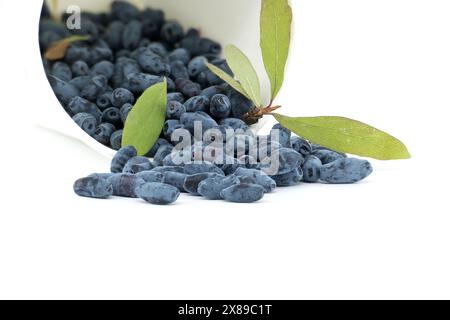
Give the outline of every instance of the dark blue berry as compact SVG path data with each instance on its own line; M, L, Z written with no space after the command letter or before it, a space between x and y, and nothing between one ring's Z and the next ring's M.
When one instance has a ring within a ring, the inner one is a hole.
M177 188L167 184L154 182L155 183L146 183L141 185L136 189L136 193L138 197L152 204L159 205L166 205L174 203L180 197L180 192Z
M256 202L260 200L264 197L265 192L264 188L258 185L254 184L237 184L239 185L234 185L228 188L224 189L221 193L222 198L227 201L237 203L251 203Z
M82 197L94 198L99 199L105 199L113 195L113 187L111 182L106 179L97 177L87 177L78 180L75 182L73 187L76 194Z
M111 147L115 150L119 150L120 149L122 144L123 130L118 130L112 134L110 140Z
M174 119L179 120L184 113L186 112L186 108L184 105L177 101L170 101L167 103L166 112L166 117L169 119Z
M114 173L122 173L125 165L130 159L137 156L137 150L132 146L127 146L122 148L117 152L112 160L111 165L111 172Z
M323 165L320 169L320 180L327 183L334 184L346 184L355 183L360 181L368 177L373 171L371 164L367 161L354 158L342 158L333 162Z
M144 180L133 174L115 174L107 180L112 184L113 188L113 195L121 197L137 198L136 190L140 185L146 184Z
M222 94L218 94L212 97L210 104L210 112L212 116L218 119L222 119L226 118L230 115L231 111L231 103L228 97Z
M92 115L88 113L77 113L73 118L74 121L88 134L92 136L95 132L97 127L97 122L96 118Z
M204 112L209 111L210 104L210 100L207 97L199 95L201 96L195 96L187 100L184 104L185 107L187 112L195 112L202 111Z

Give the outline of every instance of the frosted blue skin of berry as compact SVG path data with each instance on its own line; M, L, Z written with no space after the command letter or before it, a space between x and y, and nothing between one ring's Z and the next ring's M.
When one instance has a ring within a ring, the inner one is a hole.
M292 149L293 149L304 156L305 157L312 153L312 147L310 143L304 139L300 138L301 137L293 136L295 137L291 137L291 145Z
M125 49L129 49L132 50L137 48L142 37L142 23L136 20L132 20L126 24L123 31L122 36L122 44Z
M184 166L184 173L188 175L191 175L203 173L215 173L219 175L224 175L224 172L218 167L212 163L206 162L189 162L191 163L186 163Z
M121 148L115 155L111 163L111 172L114 173L122 173L125 166L128 161L132 158L136 157L137 155L137 150L132 146L128 146Z
M97 122L96 118L92 115L88 113L77 113L73 118L73 119L77 125L81 127L86 133L92 136L95 132L97 127Z
M72 78L72 71L70 67L66 63L62 62L56 62L53 66L51 71L52 75L58 78L63 81L67 82L71 80Z
M112 93L111 99L111 103L116 107L120 108L121 107L125 104L134 104L135 100L133 93L128 90L124 88L116 88Z
M100 199L105 199L113 195L113 187L111 182L104 178L96 177L88 177L77 180L74 184L74 192L78 195L84 197Z
M169 102L172 101L176 101L183 104L184 102L185 104L185 99L183 94L179 92L171 92L173 93L168 93L167 97L167 101Z
M212 116L218 119L222 119L226 118L230 115L231 111L231 103L228 97L222 94L219 94L212 97L210 104L210 112Z
M89 75L91 71L89 65L84 61L79 60L75 62L71 65L71 67L72 73L74 77L85 76Z
M167 56L170 62L176 61L180 61L184 63L183 64L187 65L190 61L191 57L190 52L183 48L179 48L174 50Z
M115 126L109 123L101 123L97 128L93 136L93 138L97 140L99 142L105 145L109 143L112 135L116 130Z
M136 174L136 176L142 179L146 182L163 182L164 176L164 174L153 170L149 170L151 171L143 171Z
M270 168L274 164L271 162L278 161L279 168L277 174L278 175L282 175L292 171L297 168L301 166L304 162L303 156L294 150L289 148L282 148L275 151L272 157L268 157L262 161L262 168ZM272 158L276 159L277 160L272 160Z
M279 132L278 133L278 137L279 141L276 142L280 143L283 147L287 148L291 148L291 135L292 135L291 131L285 128L281 125L280 124L276 124L272 129L271 133L271 137L275 137L274 132L275 131Z
M93 76L102 75L109 79L113 76L114 72L114 65L109 61L100 61L92 67L91 75Z
M92 101L93 100L95 101L98 97L105 93L107 89L107 82L108 82L107 78L102 75L98 75L98 76L93 77L89 82L83 89L81 92L81 97L88 100Z
M184 185L187 175L183 173L174 172L168 171L163 174L164 178L163 179L163 183L176 187L180 192L185 192Z
M165 157L172 153L173 147L172 145L164 145L160 147L156 153L153 159L155 167L156 166L161 166Z
M372 174L373 170L371 164L367 161L354 158L342 158L328 164L323 165L320 170L320 180L327 183L332 184L349 184L358 182L363 180Z
M138 197L152 204L159 205L166 205L174 203L178 199L180 195L180 191L175 187L167 184L161 183L145 183L136 188L136 193Z
M264 188L259 185L253 184L237 184L239 185L234 185L226 189L221 192L221 197L225 200L230 202L239 203L251 203L256 202L260 200L264 197L265 192Z
M194 58L188 63L188 70L189 76L193 78L197 77L200 73L208 69L206 63L208 62L206 58L202 56L199 56Z
M113 188L113 195L121 197L137 198L136 188L140 186L146 182L137 176L132 174L116 174L107 179L112 184Z
M102 122L110 123L116 126L122 125L120 124L122 123L121 118L120 109L115 107L110 107L103 111L101 119Z
M316 157L312 155L310 155L306 157L305 162L302 167L304 175L303 177L303 181L311 183L315 183L319 181L320 177L320 172L322 165L322 163L319 158Z
M187 130L189 130L193 135L194 131L194 126L195 122L199 122L202 124L202 128L203 132L204 132L210 129L215 128L218 126L217 122L213 119L207 114L203 112L198 112L192 113L186 112L188 113L183 114L180 120L180 121Z
M123 173L129 173L134 174L138 173L134 167L137 166L142 166L140 171L148 171L152 169L153 169L153 167L149 159L145 157L141 156L136 156L127 161L126 165L124 166Z
M50 84L56 96L63 106L67 106L68 104L71 100L72 99L80 94L79 90L76 87L69 83L59 79L53 76L49 75L48 78Z
M184 168L180 166L158 166L160 167L156 167L150 171L162 173L164 174L166 172L171 172L184 173Z
M68 109L69 113L74 115L80 113L88 113L92 115L96 118L98 122L100 122L102 114L102 113L98 107L93 103L89 101L78 96L77 96L72 99L69 102L67 106L67 111Z
M195 96L187 100L184 104L187 113L188 112L196 112L200 111L205 112L209 109L210 105L210 101L207 97L203 96L199 95L201 96Z
M202 181L199 185L197 191L200 195L210 200L222 200L221 192L225 189L239 183L240 181L238 177L234 176L227 176L229 177L221 176L215 176L217 177L212 177Z
M221 176L215 173L200 173L198 174L190 175L186 177L185 181L183 186L185 191L193 195L199 195L198 190L199 184L203 181L209 178L214 177Z
M340 159L346 158L346 155L330 150L324 149L319 149L314 151L313 150L312 154L321 160L322 164L328 164Z
M290 172L284 174L272 176L270 176L277 184L278 187L288 187L297 185L302 181L303 177L303 173L301 169L297 168Z
M177 101L170 101L167 103L166 112L166 118L169 119L179 120L184 113L186 112L186 108L184 105Z
M254 178L254 183L259 185L263 187L267 193L274 191L276 189L277 185L275 181L262 171L254 169L238 168L234 174L235 176L242 177L249 177Z
M121 147L123 134L123 130L117 130L117 131L113 133L110 139L110 143L112 148L115 150L119 150Z

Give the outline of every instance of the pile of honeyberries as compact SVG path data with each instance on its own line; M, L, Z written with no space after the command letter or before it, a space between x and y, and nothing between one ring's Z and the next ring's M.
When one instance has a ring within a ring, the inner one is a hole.
M149 8L141 11L130 3L123 1L113 1L109 13L99 13L81 12L80 29L69 30L64 23L58 23L51 19L48 10L43 10L40 26L39 37L43 63L50 83L58 99L66 111L81 128L99 142L116 150L120 149L124 124L135 102L146 89L166 78L168 86L167 125L169 132L195 117L207 118L212 124L221 126L224 120L231 118L241 119L252 107L252 102L227 85L207 68L206 61L232 74L225 60L220 57L222 49L220 44L210 39L202 37L198 29L185 30L177 21L167 20L163 11ZM45 52L57 41L75 35L89 36L89 40L72 43L61 60L50 61L45 58ZM62 22L68 17L63 15Z
M206 67L206 61L232 75L232 71L221 57L221 44L204 37L195 29L184 30L178 22L166 19L163 11L148 8L142 11L126 1L113 1L109 13L96 13L82 12L80 29L68 30L65 25L52 20L45 7L42 13L39 36L44 66L54 92L64 109L83 130L99 142L118 151L112 162L111 173L97 173L75 181L74 191L82 197L105 198L112 196L140 198L154 204L169 204L175 202L182 192L210 199L246 203L258 201L278 187L294 186L301 182L346 183L358 182L372 173L371 163L312 144L277 124L267 136L256 135L244 120L253 107L252 102L218 78ZM165 80L168 86L167 119L160 137L146 156L139 156L134 146L121 146L124 124L137 99L148 87ZM72 35L88 35L89 40L75 42L70 45L63 58L57 61L48 61L44 54L55 42ZM179 140L173 136L187 136L191 142L179 150ZM275 171L270 169L275 162Z

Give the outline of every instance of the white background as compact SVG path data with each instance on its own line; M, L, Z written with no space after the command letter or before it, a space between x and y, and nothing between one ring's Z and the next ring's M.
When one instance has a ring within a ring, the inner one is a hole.
M39 98L49 85L32 80L43 77L35 72L39 59L36 45L38 5L15 1L0 0L0 33L2 41L0 57L1 152L0 199L0 298L34 298L217 299L345 299L450 298L449 148L450 68L450 3L446 0L296 0L292 3L296 21L291 63L280 101L289 115L344 115L367 122L391 133L406 143L414 157L411 161L374 162L375 173L363 183L347 186L305 185L279 190L254 205L237 205L182 196L176 205L167 207L150 206L138 200L116 199L101 201L78 198L72 192L72 181L91 172L108 170L109 160L78 141L34 126L33 113L55 102Z

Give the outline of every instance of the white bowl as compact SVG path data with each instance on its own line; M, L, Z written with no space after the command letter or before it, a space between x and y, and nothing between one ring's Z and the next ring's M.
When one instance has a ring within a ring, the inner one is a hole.
M230 44L236 45L244 51L254 63L260 75L265 75L259 45L259 28L260 0L148 0L135 0L129 1L143 7L148 6L164 10L168 19L175 19L187 28L193 27L201 30L203 36L216 40L223 45ZM58 132L81 141L96 151L109 157L113 155L114 151L97 142L74 123L61 106L54 95L49 84L42 93L42 101L49 102L35 115L38 125ZM83 10L95 12L108 12L111 0L59 0L59 12L65 12L70 5L77 5ZM269 89L269 84L267 78L262 76L262 89ZM48 82L41 65L39 69L41 81ZM264 125L265 121L261 121L253 128L257 131ZM267 93L270 90L262 90Z

